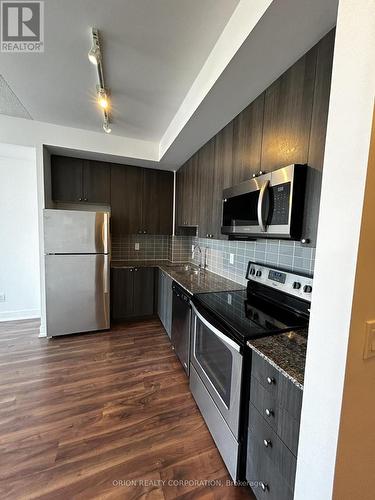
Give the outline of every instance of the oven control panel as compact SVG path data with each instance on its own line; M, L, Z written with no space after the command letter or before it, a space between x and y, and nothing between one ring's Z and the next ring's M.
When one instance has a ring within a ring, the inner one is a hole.
M249 262L248 271L246 276L248 280L260 283L305 300L311 301L311 297L313 288L313 278L309 276L295 273L272 267L266 265Z

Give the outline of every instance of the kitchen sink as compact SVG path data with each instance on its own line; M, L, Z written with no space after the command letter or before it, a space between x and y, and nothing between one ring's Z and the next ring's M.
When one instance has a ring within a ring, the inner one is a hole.
M182 265L173 266L173 267L176 271L181 272L187 273L193 275L197 275L205 271L193 265L189 264L184 264Z

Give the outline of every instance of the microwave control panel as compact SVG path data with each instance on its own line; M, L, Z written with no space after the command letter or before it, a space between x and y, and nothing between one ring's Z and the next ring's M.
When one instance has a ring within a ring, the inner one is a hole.
M291 182L286 182L288 183L279 184L271 187L270 192L271 218L270 224L274 225L285 225L289 223L289 210L290 204Z

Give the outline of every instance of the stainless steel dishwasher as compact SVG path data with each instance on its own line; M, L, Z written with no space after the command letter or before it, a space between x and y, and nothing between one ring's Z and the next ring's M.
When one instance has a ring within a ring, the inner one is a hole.
M181 287L177 283L173 282L172 286L173 294L172 321L171 341L173 348L183 367L188 376L189 375L190 355L190 338L191 316L190 295Z

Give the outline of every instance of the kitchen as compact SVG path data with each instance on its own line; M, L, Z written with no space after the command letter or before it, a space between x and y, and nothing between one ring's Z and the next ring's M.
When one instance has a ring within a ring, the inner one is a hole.
M340 422L341 403L354 407L343 397L337 403L335 417L323 432L327 419L317 417L318 406L332 405L333 384L325 392L313 381L332 370L321 348L333 349L343 377L345 373L338 360L337 336L324 337L319 319L323 317L328 332L331 320L325 307L335 297L327 295L327 279L337 267L334 290L338 291L342 258L351 249L349 232L345 247L329 239L329 213L334 214L339 228L342 184L336 188L334 208L329 203L336 162L332 158L339 123L332 111L342 95L339 67L348 33L356 28L346 1L342 1L342 29L332 1L332 15L312 33L293 32L304 40L303 51L290 42L291 60L252 90L244 88L244 98L209 126L202 116L195 126L207 132L196 137L189 123L183 142L167 149L166 160L159 162L135 153L119 154L125 146L116 131L116 91L98 94L99 104L103 109L103 140L85 135L77 129L66 130L63 141L57 138L59 130L44 133L42 124L25 133L25 148L40 134L46 134L37 149L41 298L41 325L31 316L0 323L5 350L1 354L4 382L0 389L4 421L2 483L4 498L106 497L205 498L321 498L354 498L343 473L348 464L345 454L353 451L353 442L340 435L339 445L312 461L328 431ZM253 31L251 49L269 28L290 10L299 21L309 14L319 17L326 7L297 6L281 7L275 1ZM102 90L110 69L105 30L91 29L86 41L90 56L97 58L93 71ZM371 307L364 312L368 325L365 353L361 342L361 363L371 373ZM3 144L15 144L18 122L6 117L0 137ZM367 77L367 54L352 63L357 84ZM324 465L326 471L321 485L313 484L311 472ZM232 15L241 17L241 9L252 9L247 2L240 2ZM367 168L369 138L363 145L364 173ZM370 36L364 27L355 53ZM348 422L336 434L354 431ZM283 37L293 23L293 19L276 36ZM366 6L361 7L361 22L366 26ZM101 102L104 97L113 103L113 111ZM364 185L353 186L364 199ZM367 204L358 218L364 225ZM357 475L364 461L355 460ZM371 120L366 114L367 138ZM374 95L366 87L368 103Z

